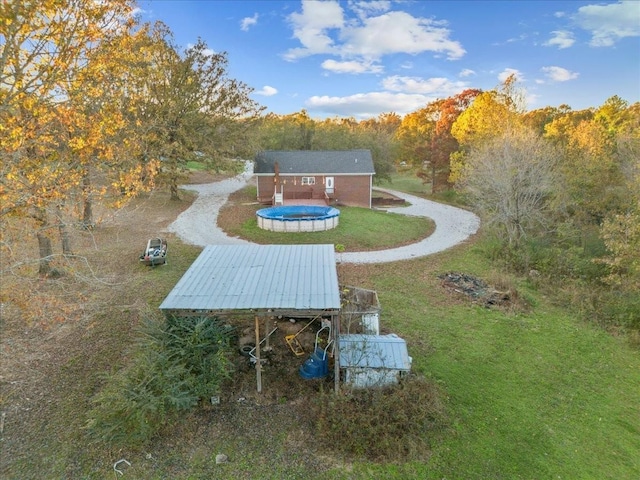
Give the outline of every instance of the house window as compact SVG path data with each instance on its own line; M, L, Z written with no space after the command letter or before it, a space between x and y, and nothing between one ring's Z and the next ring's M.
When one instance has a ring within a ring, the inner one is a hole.
M315 185L315 177L302 177L301 185Z

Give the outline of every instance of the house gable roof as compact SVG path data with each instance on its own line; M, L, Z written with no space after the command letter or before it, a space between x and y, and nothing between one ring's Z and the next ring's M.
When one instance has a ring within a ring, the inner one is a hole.
M254 163L254 175L271 175L275 173L274 166L277 161L281 175L350 175L374 175L375 173L372 156L370 150L360 149L358 150L312 151L264 151L257 154Z

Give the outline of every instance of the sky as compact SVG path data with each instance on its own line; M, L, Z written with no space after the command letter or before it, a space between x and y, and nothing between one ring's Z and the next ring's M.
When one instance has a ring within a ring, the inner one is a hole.
M228 61L227 75L253 88L251 98L275 114L286 115L306 110L311 118L351 117L360 120L392 112L402 115L418 110L434 100L450 97L468 88L495 89L511 74L515 74L529 110L565 104L576 110L599 106L615 94L630 103L640 102L640 0L610 1L493 0L442 1L422 0L302 0L292 1L270 0L139 0L139 17L144 22L161 21L169 27L178 46L185 48L202 39L213 52L226 52Z

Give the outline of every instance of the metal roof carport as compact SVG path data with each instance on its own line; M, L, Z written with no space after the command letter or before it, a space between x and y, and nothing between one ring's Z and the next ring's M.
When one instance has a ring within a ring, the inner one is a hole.
M160 309L167 314L184 315L253 315L255 319L256 337L256 368L257 390L261 392L261 373L259 321L274 316L331 317L334 346L338 348L340 297L334 246L329 244L311 245L249 245L208 245L200 254L160 305ZM339 367L335 361L335 384L337 390L339 381Z

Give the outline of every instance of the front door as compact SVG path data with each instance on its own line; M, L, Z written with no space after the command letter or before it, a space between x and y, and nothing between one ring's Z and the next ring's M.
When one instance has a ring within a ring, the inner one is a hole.
M325 177L325 190L328 195L330 195L334 193L334 177Z

